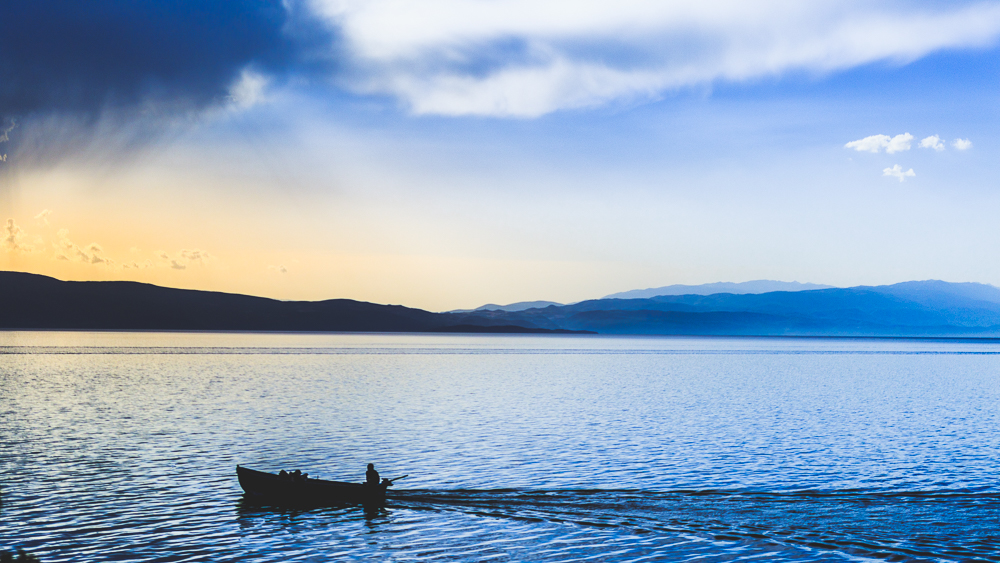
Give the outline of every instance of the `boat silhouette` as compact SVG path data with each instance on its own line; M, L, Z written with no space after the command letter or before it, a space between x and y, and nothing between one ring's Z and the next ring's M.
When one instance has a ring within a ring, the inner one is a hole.
M331 506L353 504L377 505L385 502L387 488L405 476L394 479L384 479L378 484L365 484L325 480L287 474L283 475L259 471L236 465L237 476L247 498L257 502L285 505L306 506Z

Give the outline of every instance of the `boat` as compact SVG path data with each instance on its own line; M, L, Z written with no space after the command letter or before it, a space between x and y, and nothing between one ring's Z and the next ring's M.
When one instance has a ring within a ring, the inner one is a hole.
M387 488L397 479L383 479L381 483L374 485L324 480L289 474L276 474L259 471L237 465L236 469L239 482L248 498L255 501L286 505L332 506L354 504L377 505L385 502Z

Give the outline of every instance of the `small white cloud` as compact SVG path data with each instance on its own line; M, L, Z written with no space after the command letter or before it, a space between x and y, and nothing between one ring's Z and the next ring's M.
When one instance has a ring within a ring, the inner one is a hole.
M176 260L171 260L171 263L170 268L177 270L182 270L186 269L187 266L183 264L178 263Z
M972 142L968 139L963 139L959 138L954 141L952 146L956 149L964 151L972 147Z
M913 135L907 133L897 135L890 140L886 148L886 152L890 154L903 151L910 150L912 140L914 139Z
M921 140L919 146L922 148L930 148L940 152L945 150L945 146L941 138L937 135L933 135L925 138Z
M891 139L888 135L874 135L854 141L845 144L845 148L851 148L860 152L868 152L877 153L883 148L888 146Z
M845 144L845 148L850 148L860 152L867 152L878 153L884 148L887 153L894 153L909 150L914 137L910 133L905 133L891 137L887 135L874 135L854 141Z
M916 175L912 168L903 172L901 165L896 164L891 168L885 168L883 171L883 176L897 177L902 183L906 177L915 177Z
M287 274L288 271L286 267L282 265L274 266L275 265L270 265L266 268L270 271L273 271L282 274Z
M48 209L44 209L35 216L34 215L34 219L40 224L45 225L49 225L48 217L52 212Z

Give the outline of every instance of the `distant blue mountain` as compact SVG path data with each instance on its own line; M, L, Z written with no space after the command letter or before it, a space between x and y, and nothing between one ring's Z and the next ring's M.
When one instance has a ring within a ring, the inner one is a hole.
M709 295L719 293L744 294L756 294L780 291L801 291L832 288L832 286L808 283L775 281L771 280L755 280L746 282L720 282L697 285L688 285L678 284L656 288L626 291L606 296L602 299L637 299L650 298L665 295Z
M491 322L527 326L593 331L611 334L763 335L894 336L1000 336L1000 288L974 283L953 283L931 280L883 286L771 292L756 294L662 295L644 299L597 299L564 306L553 306L510 313L499 311L475 313L488 316Z

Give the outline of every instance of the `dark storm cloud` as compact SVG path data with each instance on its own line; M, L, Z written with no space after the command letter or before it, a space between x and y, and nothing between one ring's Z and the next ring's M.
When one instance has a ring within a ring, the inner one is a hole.
M287 10L280 0L5 0L0 8L0 117L50 113L70 113L93 115L108 109L134 107L157 103L180 109L200 108L224 99L230 86L246 66L271 75L281 75L308 62L304 56L329 40L318 27L310 24L303 8L292 2Z

